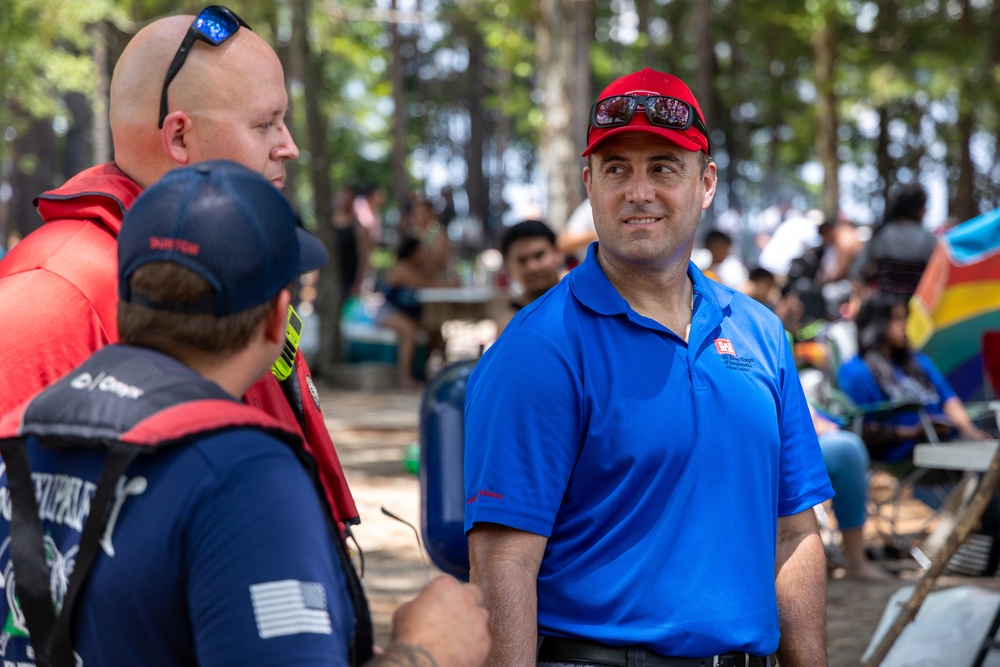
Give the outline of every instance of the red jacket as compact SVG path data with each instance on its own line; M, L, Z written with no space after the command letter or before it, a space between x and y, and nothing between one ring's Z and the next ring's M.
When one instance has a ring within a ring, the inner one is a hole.
M117 236L124 215L142 189L114 164L110 163L84 170L60 188L41 195L36 202L45 224L16 245L0 262L0 417L12 410L88 358L94 350L117 340ZM277 418L284 426L303 436L307 451L316 462L318 476L335 519L344 524L357 523L358 513L314 393L306 362L299 353L296 358L296 373L302 392L301 422L277 380L269 372L244 395L244 401Z

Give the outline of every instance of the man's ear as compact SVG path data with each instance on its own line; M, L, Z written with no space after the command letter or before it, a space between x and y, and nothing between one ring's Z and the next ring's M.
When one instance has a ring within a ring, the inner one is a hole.
M193 124L191 119L184 111L173 111L166 116L162 130L162 138L164 150L171 159L179 165L186 165L190 163L189 136Z
M286 331L288 319L288 311L291 301L291 294L289 290L283 289L273 301L264 324L264 335L267 342L272 343L284 343L286 335Z
M707 166L702 175L702 180L705 190L703 194L703 200L702 209L705 210L712 204L717 187L717 168L715 162L711 161Z

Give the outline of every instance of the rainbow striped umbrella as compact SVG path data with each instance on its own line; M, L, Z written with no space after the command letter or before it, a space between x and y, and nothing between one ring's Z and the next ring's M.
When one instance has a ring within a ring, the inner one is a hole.
M908 334L912 345L929 356L946 376L958 395L965 401L984 399L986 390L982 358L982 336L987 331L1000 329L1000 208L953 227L943 235L911 301Z

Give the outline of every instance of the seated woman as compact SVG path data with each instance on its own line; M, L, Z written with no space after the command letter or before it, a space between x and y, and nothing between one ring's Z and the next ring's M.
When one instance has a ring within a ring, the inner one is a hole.
M438 349L443 352L444 342L440 331L428 331L422 323L422 305L415 294L418 289L442 286L451 284L431 274L428 269L427 252L421 241L413 237L404 237L397 250L397 260L387 273L382 291L385 296L385 301L374 318L377 325L392 329L398 333L397 350L397 377L400 387L412 388L420 385L412 376L413 363L419 336L423 331L428 339L428 353Z
M991 436L973 423L963 403L931 360L926 356L909 348L906 330L908 307L902 297L876 292L861 307L857 319L858 356L841 366L838 376L840 389L859 406L886 401L918 403L929 416L940 439L990 440ZM900 477L913 471L912 452L916 444L927 441L928 437L916 409L866 418L861 435L872 459L889 464L894 474ZM969 562L958 570L968 574L992 575L1000 561L1000 493L984 511L978 532L979 547L963 544L948 566L954 570L958 561ZM915 497L934 509L942 507L942 501L926 484L931 479L947 488L957 482L957 474L934 470L913 489Z
M990 440L990 435L973 424L963 403L931 360L926 356L909 348L906 330L908 311L906 302L899 297L883 293L876 293L862 305L857 318L858 355L839 369L838 378L839 388L860 406L886 401L900 402L911 401L922 405L930 416L940 439ZM874 459L890 463L910 460L915 444L928 440L917 411L907 411L866 420L862 435Z

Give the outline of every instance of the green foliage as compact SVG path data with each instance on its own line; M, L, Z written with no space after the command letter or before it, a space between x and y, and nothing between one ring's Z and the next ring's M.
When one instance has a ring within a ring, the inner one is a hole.
M884 185L934 171L945 173L954 192L964 143L957 124L960 114L972 121L977 204L984 207L1000 204L1000 169L993 164L1000 128L1000 0L929 2L922 0L642 0L594 0L595 29L590 50L591 90L599 90L618 75L647 66L673 72L693 85L700 99L714 102L714 141L726 185L745 199L748 208L767 206L777 194L792 188L815 204L816 186L802 181L802 165L816 161L816 100L814 38L821 26L832 25L836 42L834 89L839 120L837 157L865 174L851 195L870 204L876 218ZM414 191L427 187L430 163L456 165L467 158L470 122L483 129L485 179L530 178L544 124L537 93L541 73L535 29L539 8L537 0L439 0L414 4L421 10L398 25L406 59L404 65L407 165ZM309 36L322 81L314 91L292 83L292 106L299 144L305 149L304 99L318 99L326 124L330 179L336 184L389 183L393 104L390 78L390 29L384 3L367 0L310 1ZM19 131L31 120L69 116L63 100L68 93L93 91L96 81L88 26L104 20L132 33L132 26L174 11L195 12L202 4L144 0L0 0L0 138L10 126ZM240 0L230 5L280 50L289 43L291 0L263 3ZM712 42L712 90L698 90L700 45ZM708 36L697 33L696 10L702 1L709 1L712 15ZM307 202L311 187L306 178L297 178L298 198ZM480 42L486 50L478 68L469 58ZM0 140L0 165L7 155L8 142ZM306 149L300 161L305 167L311 158Z
M66 114L62 96L67 93L92 91L97 81L97 72L90 56L91 36L86 27L104 20L124 24L124 15L113 0L81 0L70 3L59 0L5 0L0 13L0 43L3 47L0 69L0 129L10 127L19 130L31 119L46 119ZM0 141L0 160L5 156L5 145Z

